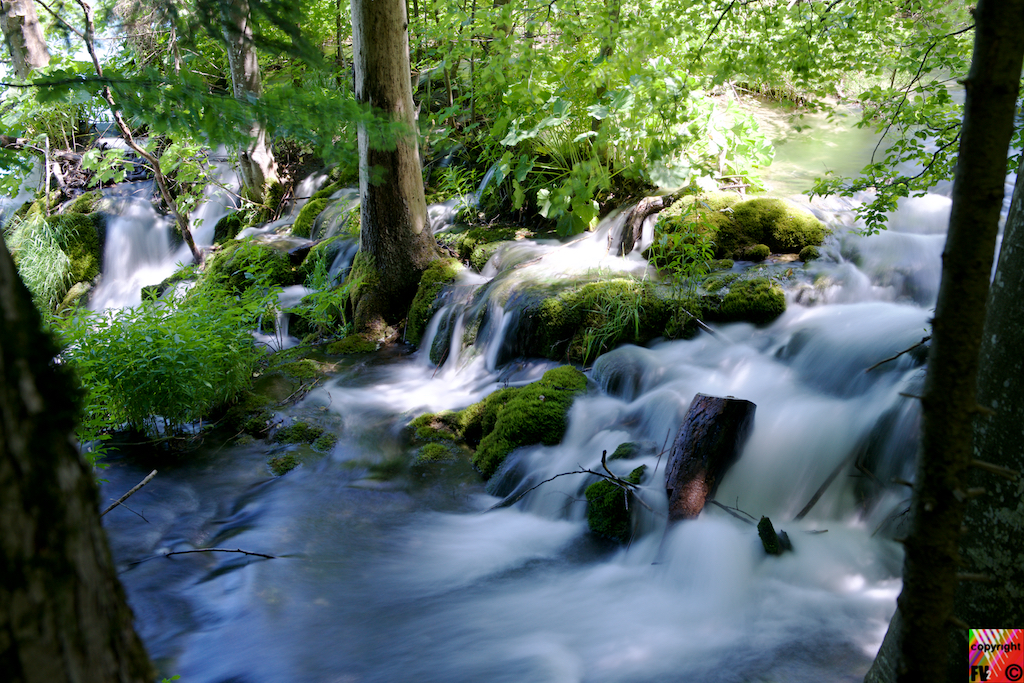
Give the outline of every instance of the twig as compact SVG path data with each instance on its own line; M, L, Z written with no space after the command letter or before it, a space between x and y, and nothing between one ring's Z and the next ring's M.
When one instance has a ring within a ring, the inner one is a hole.
M931 335L926 335L922 340L890 357L883 360L869 367L865 371L865 373L869 372L888 362L895 360L907 353L925 344L931 339Z
M856 454L855 452L842 460L833 470L818 489L800 512L794 517L794 521L799 521L810 511L834 480Z
M740 515L739 512L743 512L744 515L749 514L742 511L737 512L735 508L731 508L722 504L716 500L713 499L707 502L709 502L724 510L729 514L738 519L748 524L754 525L753 518L749 519Z
M237 553L245 555L262 557L268 559L277 559L279 557L261 553L247 551L239 549L209 548L204 548L200 549L197 549L181 551L176 551L168 553L163 556L168 557L174 555L195 553L216 552Z
M157 470L153 470L149 475L145 477L142 481L122 496L102 512L100 516L104 516L114 508L121 504L136 492L144 486L157 475Z

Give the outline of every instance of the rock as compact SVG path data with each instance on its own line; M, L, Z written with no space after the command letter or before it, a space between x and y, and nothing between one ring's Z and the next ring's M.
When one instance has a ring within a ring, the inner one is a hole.
M792 545L786 532L780 530L777 534L770 520L767 516L762 516L757 526L760 539L765 550L770 555L779 555L788 550L792 550Z
M587 519L590 530L597 535L622 543L629 541L631 536L630 513L632 508L627 506L627 500L632 500L633 495L622 487L605 478L588 486L585 492L587 503ZM639 485L647 467L642 465L633 470L625 479L630 484Z
M718 309L709 313L709 319L724 321L747 321L760 324L768 323L786 311L785 295L780 287L767 278L754 278L733 283Z
M697 393L691 404L670 451L666 469L666 489L669 500L669 520L691 519L698 516L708 499L713 497L721 478L738 457L753 424L756 405L743 399L714 397Z
M319 197L318 198L309 200L300 211L292 226L291 233L297 237L311 238L316 219L327 207L330 201L327 197Z
M463 268L459 261L453 258L435 259L426 270L421 277L417 292L412 302L409 313L406 334L406 339L413 344L418 344L430 318L438 309L441 303L438 298L445 286L455 282Z

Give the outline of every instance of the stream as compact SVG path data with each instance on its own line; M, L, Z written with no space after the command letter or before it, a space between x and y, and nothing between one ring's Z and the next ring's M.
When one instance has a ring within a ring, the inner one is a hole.
M692 339L621 347L601 357L588 372L592 388L574 404L562 444L519 449L487 489L467 463L410 468L414 452L402 428L421 412L462 408L500 387L536 380L555 363L507 353L514 317L497 310L475 353L455 351L440 369L421 352L402 346L375 354L337 358L338 370L279 417L312 421L339 436L332 451L278 478L268 472L267 457L295 446L221 443L212 439L188 456L111 457L101 498L115 498L157 467L159 476L103 522L142 637L164 676L179 674L183 683L388 682L586 683L860 681L880 644L899 593L902 551L894 541L910 493L893 479L912 479L920 410L912 398L924 378L921 354L906 354L869 372L867 368L922 340L935 302L950 199L938 193L903 203L888 232L867 238L856 234L848 200L816 200L809 206L836 231L819 261L770 264L786 283L788 311L770 325L727 324ZM740 459L723 479L716 500L787 530L795 552L766 557L753 526L717 507L665 531L664 455L697 392L747 399L757 404L754 428ZM600 468L601 454L627 441L642 443L639 458L609 464L620 475L647 464L637 536L628 547L612 546L588 533L583 490L594 478L567 475L541 485L511 507L492 509L505 495L578 468ZM646 267L640 258L612 259L601 253L601 229L572 248L526 244L542 268ZM138 287L168 265L169 241L163 255L106 263L103 306L132 304ZM142 239L139 232L164 241L167 228L130 198L108 237L108 260ZM792 185L803 153L817 144L780 144L778 188ZM806 517L792 521L834 469L847 465ZM231 553L165 554L211 546L270 554L274 559ZM485 271L460 285L471 289L494 275ZM813 154L804 174L820 172ZM874 140L842 143L862 150Z

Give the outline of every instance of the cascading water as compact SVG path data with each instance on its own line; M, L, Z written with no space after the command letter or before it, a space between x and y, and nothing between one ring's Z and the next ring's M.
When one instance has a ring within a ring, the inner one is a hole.
M904 203L887 234L865 237L848 232L849 205L831 200L810 207L838 230L819 262L772 266L799 271L788 286L788 312L769 325L729 324L690 340L621 347L599 358L590 372L592 390L574 403L562 444L517 450L486 491L467 464L404 471L397 479L378 481L373 469L412 459L403 426L420 412L462 408L501 386L537 380L554 363L514 357L515 309L473 294L496 278L563 276L569 267L646 272L643 259L608 257L606 232L566 245L518 243L496 254L482 276L472 275L451 291L416 353L341 358L336 374L283 415L318 423L340 436L330 455L275 479L268 474L266 444L216 446L162 469L159 479L134 498L138 516L112 513L104 519L144 640L164 672L193 682L392 681L502 682L860 681L883 636L900 587L901 550L889 539L901 522L906 490L888 482L912 477L919 410L913 399L923 376L920 355L908 354L868 370L923 338L934 303L948 200L933 195ZM752 526L715 507L666 531L663 445L674 436L696 392L749 399L758 405L754 428L743 455L722 481L716 499L756 517L767 515L790 535L796 552L767 558ZM642 444L640 458L608 463L620 476L645 463L639 536L626 548L613 549L588 534L582 493L591 476L557 474L600 467L601 454L628 440ZM150 463L120 462L108 471L107 494L118 495L148 472ZM470 306L489 307L474 346L463 346L461 324ZM212 547L274 554L275 560L216 553L161 557L171 551ZM842 472L800 522L793 518L839 466ZM438 336L449 335L448 356L431 361L427 357ZM510 508L493 506L537 485Z

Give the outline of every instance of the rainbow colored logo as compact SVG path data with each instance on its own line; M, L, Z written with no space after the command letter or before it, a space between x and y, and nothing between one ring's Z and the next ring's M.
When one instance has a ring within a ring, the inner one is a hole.
M969 651L970 681L975 682L985 681L989 683L1016 683L1024 680L1024 629L971 629L969 637Z

